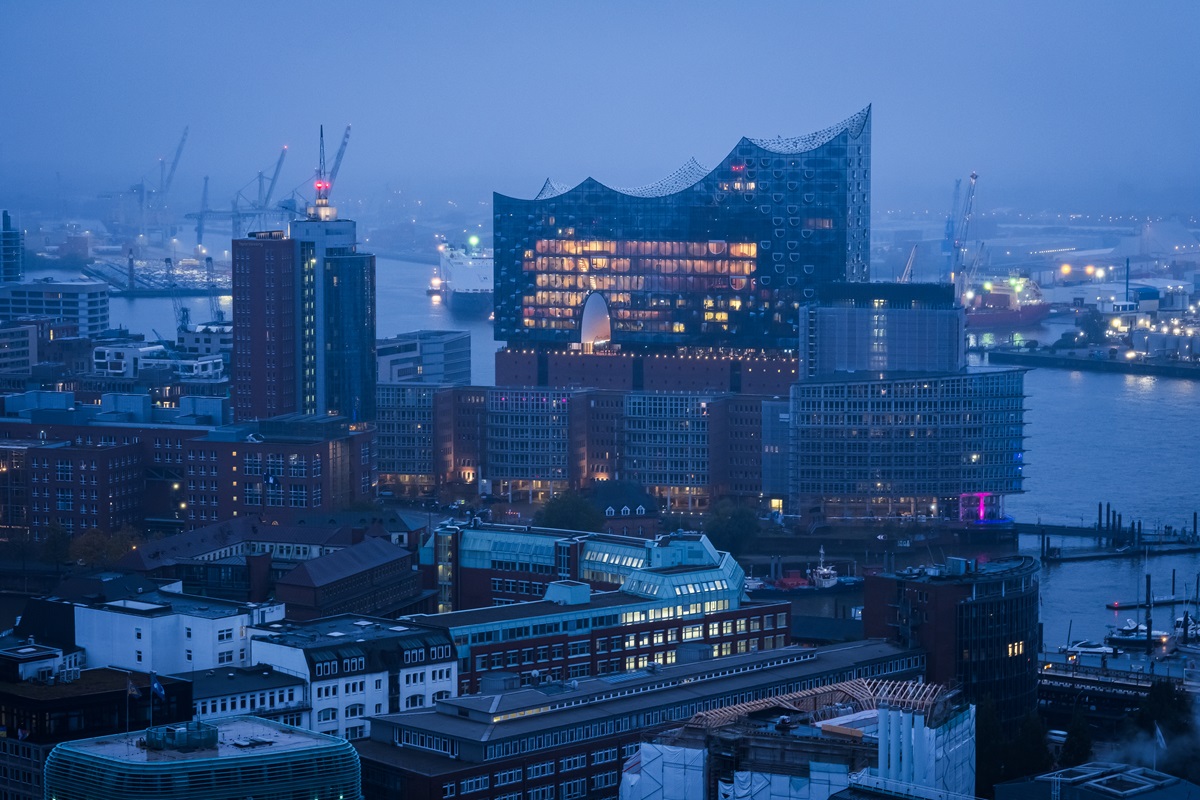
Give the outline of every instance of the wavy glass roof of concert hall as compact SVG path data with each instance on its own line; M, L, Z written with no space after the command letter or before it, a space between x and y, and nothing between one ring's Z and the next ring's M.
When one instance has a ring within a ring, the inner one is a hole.
M681 193L696 186L715 171L703 166L694 158L690 158L680 168L658 181L640 187L626 188L611 187L590 177L573 187L547 179L539 192L533 199L537 201L552 199L580 188L589 183L595 183L613 192L631 197L644 198L661 198ZM858 138L869 117L871 108L868 106L835 126L797 137L755 138L743 137L725 159L731 158L746 143L772 154L793 155L812 151L831 141L843 132L849 131L852 137Z

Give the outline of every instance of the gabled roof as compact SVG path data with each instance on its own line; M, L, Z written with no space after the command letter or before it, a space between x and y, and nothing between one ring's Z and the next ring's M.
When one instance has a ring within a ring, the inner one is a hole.
M409 551L378 538L369 538L360 543L326 555L303 562L277 581L277 587L290 586L317 588L337 582L373 568L410 557Z

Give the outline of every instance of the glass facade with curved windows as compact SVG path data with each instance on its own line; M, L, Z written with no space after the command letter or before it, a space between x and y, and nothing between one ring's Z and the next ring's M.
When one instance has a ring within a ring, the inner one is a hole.
M494 196L495 336L514 345L556 348L583 343L583 308L592 294L602 295L609 314L611 345L629 348L721 347L793 350L797 348L799 308L819 283L869 280L870 112L869 107L836 126L795 139L743 139L717 167L707 171L693 160L662 182L635 189L612 189L590 178L570 190L548 182L533 200Z

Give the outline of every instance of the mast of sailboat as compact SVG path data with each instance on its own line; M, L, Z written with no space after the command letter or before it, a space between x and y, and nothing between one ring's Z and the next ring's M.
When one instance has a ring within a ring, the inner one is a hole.
M1153 648L1152 619L1153 598L1151 592L1151 575L1147 572L1145 576L1146 605L1146 613L1145 617L1146 633L1146 641L1147 655L1151 654Z

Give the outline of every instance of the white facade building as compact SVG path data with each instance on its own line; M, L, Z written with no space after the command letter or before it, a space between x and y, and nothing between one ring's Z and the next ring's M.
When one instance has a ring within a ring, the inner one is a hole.
M180 379L205 380L220 380L224 375L224 360L219 354L182 356L169 350L161 344L132 343L128 344L96 346L93 351L93 369L96 374L111 377L137 378L144 369L171 369Z
M389 619L341 615L302 623L272 624L253 632L251 656L254 664L268 664L281 672L303 677L309 685L310 709L299 713L294 724L316 731L349 739L367 738L370 732L370 716L430 706L437 700L454 696L457 679L457 661L451 641L444 632L408 627Z
M121 669L170 674L249 665L250 646L248 630L283 619L285 607L280 603L241 603L183 594L175 590L177 583L170 588L145 592L136 597L89 605L75 604L75 644L84 649L89 667L107 666Z

